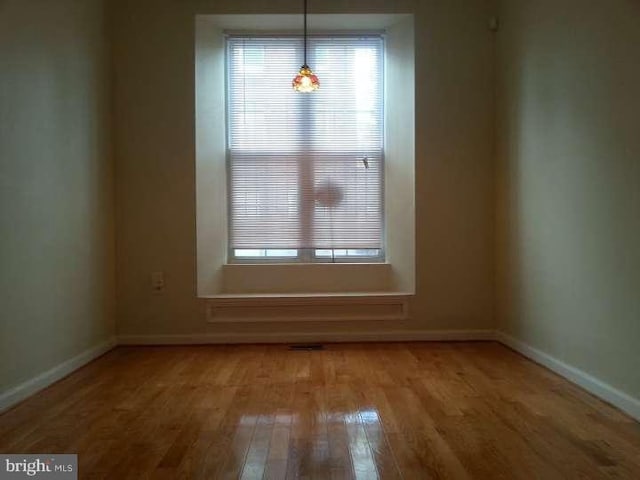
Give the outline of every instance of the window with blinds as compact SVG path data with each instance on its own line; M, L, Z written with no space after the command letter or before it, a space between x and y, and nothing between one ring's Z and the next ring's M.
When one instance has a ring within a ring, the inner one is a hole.
M308 63L319 77L320 90L306 94L293 91L291 81L303 61L303 39L294 37L227 36L227 113L229 200L229 249L231 261L384 261L383 228L383 154L383 39L379 36L315 36L308 39Z

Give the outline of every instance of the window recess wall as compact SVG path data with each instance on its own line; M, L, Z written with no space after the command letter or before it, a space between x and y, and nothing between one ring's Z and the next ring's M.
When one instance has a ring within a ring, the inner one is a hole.
M369 31L384 31L386 48L383 61L385 65L384 95L389 101L384 113L386 119L382 133L385 148L384 163L380 160L380 177L385 179L380 191L385 197L384 209L385 231L383 241L385 260L372 272L369 263L338 263L327 268L321 263L291 265L286 263L251 265L229 263L228 237L230 232L227 214L229 210L229 187L226 180L226 161L225 32L260 31L267 33L287 31L298 32L301 18L297 15L196 15L196 176L198 261L197 266L198 295L204 297L222 294L262 293L269 294L335 292L338 284L341 292L413 292L415 283L414 168L414 90L413 15L379 15L313 15L314 31L353 32L354 28ZM319 245L312 251L322 261L332 244ZM299 58L285 80L284 88L290 88L291 79L299 67ZM332 251L334 259L343 251L375 248L356 248L354 244ZM240 274L247 267L251 269L252 275ZM364 152L374 159L376 152Z

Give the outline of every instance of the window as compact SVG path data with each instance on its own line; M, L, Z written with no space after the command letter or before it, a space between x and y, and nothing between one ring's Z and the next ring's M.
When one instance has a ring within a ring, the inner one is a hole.
M228 36L226 41L227 83L227 131L229 210L229 243L230 261L282 261L287 262L384 261L383 228L384 209L383 86L383 39L379 36L316 36L308 39L308 62L320 79L320 89L312 94L300 94L292 90L291 81L303 61L303 40L295 37Z

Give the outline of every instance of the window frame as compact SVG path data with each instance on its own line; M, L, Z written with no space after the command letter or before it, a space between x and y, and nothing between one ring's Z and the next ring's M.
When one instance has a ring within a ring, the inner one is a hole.
M386 40L384 32L378 32L350 30L346 31L317 31L307 37L322 37L339 38L365 36L376 36L381 39L382 47L381 57L382 63L380 80L382 93L382 120L381 127L383 134L383 141L380 156L381 180L380 184L381 208L381 244L379 249L361 248L275 248L271 249L262 247L235 249L230 247L231 217L231 204L228 200L231 189L231 158L229 120L229 90L230 80L227 39L234 34L225 31L224 48L224 63L225 79L224 83L225 131L225 167L227 194L227 206L226 210L227 226L227 264L234 264L341 264L363 264L372 263L376 264L387 263L386 242L386 197L385 193L386 179L385 157L386 141ZM246 256L236 255L234 250L296 250L297 256ZM317 252L322 250L379 250L379 255L333 255L329 257L319 256ZM274 38L292 36L300 36L276 31L247 32L243 31L240 36L252 38Z
M386 263L386 256L384 248L376 249L362 249L365 250L379 250L379 255L341 255L328 257L318 256L317 252L321 250L360 250L351 248L349 249L334 249L314 248L312 249L285 249L288 250L295 250L299 253L295 256L247 256L235 255L230 249L228 257L231 264L284 264L288 263L305 264L313 264L318 263L322 264L335 263ZM285 250L283 249L237 249L235 250Z

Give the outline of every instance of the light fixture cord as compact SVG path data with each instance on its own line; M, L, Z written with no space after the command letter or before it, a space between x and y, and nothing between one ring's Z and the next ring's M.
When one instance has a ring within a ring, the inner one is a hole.
M307 0L304 0L304 64L306 67L307 63Z

